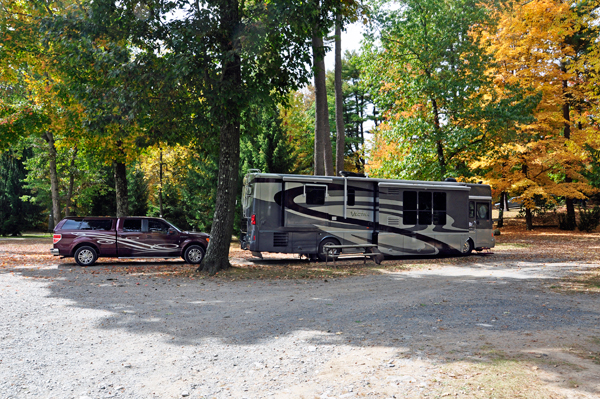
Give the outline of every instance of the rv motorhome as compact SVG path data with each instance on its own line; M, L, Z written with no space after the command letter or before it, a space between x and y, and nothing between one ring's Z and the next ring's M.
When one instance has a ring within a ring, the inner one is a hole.
M326 245L347 245L376 244L380 252L389 256L446 254L453 255L468 255L474 250L479 251L494 247L495 243L491 213L491 189L489 185L461 183L454 181L411 181L369 178L356 174L343 172L341 177L261 173L257 170L251 170L244 176L242 198L242 222L241 247L258 255L262 252L295 253L325 260Z

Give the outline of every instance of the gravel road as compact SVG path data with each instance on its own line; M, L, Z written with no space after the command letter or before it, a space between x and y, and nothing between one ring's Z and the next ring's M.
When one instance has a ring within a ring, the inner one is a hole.
M460 395L447 384L448 369L459 362L486 362L482 347L505 353L548 359L539 369L544 389L560 397L589 398L600 397L600 366L584 356L578 356L564 347L580 342L597 343L600 336L600 309L597 295L558 293L549 288L557 277L592 265L573 262L471 262L461 265L328 280L253 280L227 281L184 277L166 278L150 274L137 275L108 273L106 264L86 269L77 268L69 259L60 262L50 259L46 266L0 269L0 398L245 398L270 398L439 397ZM477 393L472 391L469 397L495 397Z

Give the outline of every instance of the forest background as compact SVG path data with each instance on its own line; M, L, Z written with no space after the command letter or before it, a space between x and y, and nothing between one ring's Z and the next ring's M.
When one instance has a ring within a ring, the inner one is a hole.
M251 168L265 172L333 175L342 170L365 173L372 177L436 180L453 177L460 181L490 183L498 200L520 195L529 228L534 214L560 204L567 207L560 220L561 229L576 228L575 205L595 196L600 188L600 3L595 0L535 0L480 2L473 0L337 0L282 1L188 0L0 0L0 235L16 235L29 230L47 230L66 215L161 215L181 228L212 232L212 272L227 265L228 238L239 222L237 199L243 175ZM364 24L366 32L359 51L340 54L340 31L357 21ZM323 56L335 50L335 71L325 71Z

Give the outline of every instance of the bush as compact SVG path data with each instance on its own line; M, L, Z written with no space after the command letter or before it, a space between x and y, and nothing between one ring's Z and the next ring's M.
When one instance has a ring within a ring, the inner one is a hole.
M561 213L557 215L558 217L558 221L559 229L562 230L575 230L575 229L577 225L575 218L571 217L570 217L565 213Z
M595 231L600 223L600 207L596 206L593 209L587 210L584 208L580 208L579 213L579 221L577 224L578 229L581 231L591 232Z

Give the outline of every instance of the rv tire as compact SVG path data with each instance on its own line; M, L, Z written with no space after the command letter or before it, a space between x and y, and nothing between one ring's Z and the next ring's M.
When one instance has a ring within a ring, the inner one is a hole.
M474 248L474 246L473 242L470 237L469 239L466 240L461 249L462 255L465 256L470 255L472 252Z
M319 245L319 251L317 255L318 255L319 260L323 262L326 261L326 257L327 255L325 252L325 245L340 245L339 241L337 239L333 238L324 238ZM332 251L334 255L339 255L340 251L336 249Z

